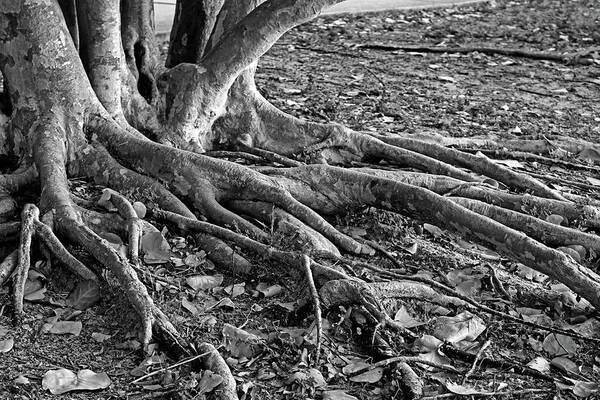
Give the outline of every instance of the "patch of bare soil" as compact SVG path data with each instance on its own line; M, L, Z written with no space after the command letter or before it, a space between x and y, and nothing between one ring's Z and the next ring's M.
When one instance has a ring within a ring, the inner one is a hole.
M544 139L551 144L557 135L599 143L600 134L600 69L598 63L558 62L471 52L466 54L374 49L364 45L465 46L571 54L600 47L600 5L594 0L562 1L534 0L526 1L500 1L458 8L320 18L285 35L260 62L257 77L258 88L275 106L304 119L340 122L360 131L441 134L456 137L495 135L500 139ZM170 254L158 248L145 280L153 297L191 342L201 337L219 346L239 384L241 399L380 399L401 398L403 387L396 364L354 376L352 372L364 364L395 356L418 356L453 367L457 372L411 363L425 384L424 393L431 398L444 393L501 398L490 393L504 393L503 398L571 398L575 395L598 396L596 383L600 380L600 355L598 346L483 314L462 322L441 318L457 316L463 309L403 299L388 299L386 307L419 337L455 329L461 353L443 352L435 345L416 346L388 333L366 330L350 316L352 309L336 308L325 310L321 362L314 366L315 322L307 285L297 286L298 278L267 275L263 260L255 259L253 275L223 276L196 246L196 237L180 237L176 231L165 228ZM26 320L18 330L11 326L8 287L1 288L0 337L0 389L0 399L34 399L57 398L42 388L42 377L48 370L63 368L107 373L113 384L99 392L75 392L60 398L95 399L205 398L187 364L168 369L174 363L157 350L154 356L144 360L139 349L137 318L117 290L79 313L64 305L75 284L69 276L57 276L38 251L35 271L45 274L30 291L33 301L26 303ZM505 260L489 250L440 229L389 213L366 209L332 222L346 233L384 245L401 267L450 285L490 307L541 325L586 327L585 336L597 335L599 324L594 315L573 306L577 301L566 292L551 302L540 301L544 293L562 291L562 287L526 267ZM502 153L512 167L528 173L544 173L555 178L547 184L568 192L599 200L600 172L593 167L600 158L592 152L576 155L557 146L548 156L556 161L517 159ZM81 332L51 333L58 320L81 321ZM100 190L83 182L71 182L83 199L96 199ZM352 273L370 282L386 279L357 263ZM367 260L385 270L398 270L398 266L378 255ZM472 371L474 357L485 343L485 347ZM527 369L515 367L533 362ZM47 290L35 296L40 286Z

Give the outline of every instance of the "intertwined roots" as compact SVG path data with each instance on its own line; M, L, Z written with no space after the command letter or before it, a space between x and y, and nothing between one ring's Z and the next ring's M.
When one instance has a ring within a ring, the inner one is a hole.
M446 292L448 301L497 313L433 281L407 275L392 275L396 282L383 288L351 277L331 265L344 260L341 254L371 255L375 244L361 243L337 230L322 216L370 206L399 213L454 230L486 244L509 257L561 281L596 308L600 303L600 277L584 265L600 251L598 236L544 221L549 214L561 215L573 227L599 227L599 208L573 196L567 198L532 178L497 164L484 156L466 153L436 143L437 139L365 134L334 124L319 124L298 120L277 110L256 91L253 78L255 61L288 29L316 15L319 9L335 1L267 1L259 6L252 1L179 1L166 67L157 62L151 19L151 3L113 0L61 1L31 0L0 3L0 27L9 27L0 34L0 62L10 121L0 136L3 152L19 157L20 167L0 178L0 215L5 219L16 206L11 197L35 182L41 189L39 206L25 205L19 221L0 224L0 238L7 240L20 233L19 247L0 267L0 281L4 281L14 268L14 312L17 320L23 315L23 288L30 262L29 255L32 238L39 238L47 250L83 280L98 281L100 276L69 254L55 235L86 250L117 279L142 321L144 348L155 335L177 357L201 354L202 365L225 377L219 391L221 398L235 398L235 383L218 352L208 344L192 345L185 340L156 306L137 272L145 270L138 257L140 235L153 228L129 201L144 202L154 219L171 223L183 231L200 233L201 244L215 264L239 273L251 273L252 263L229 247L232 242L246 253L272 259L289 274L300 270L320 293L321 305L360 304L375 325L399 329L411 334L388 317L378 299L387 292L404 290L424 298L436 296L432 289ZM107 188L101 202L118 213L91 211L89 202L72 197L67 184L70 176L86 177ZM277 223L300 237L301 247L284 251L271 247L271 232L262 228ZM128 238L128 257L121 256L100 236L108 231ZM371 167L348 168L355 161L376 160L421 171ZM557 250L571 245L571 253ZM263 222L260 226L241 215ZM227 160L243 160L245 165Z

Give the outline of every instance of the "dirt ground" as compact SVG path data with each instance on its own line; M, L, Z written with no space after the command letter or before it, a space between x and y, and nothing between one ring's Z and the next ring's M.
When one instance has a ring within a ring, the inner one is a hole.
M564 135L600 143L600 66L486 55L476 52L462 55L362 49L361 44L477 46L569 53L600 46L600 5L594 0L562 1L558 0L498 1L456 8L323 17L287 33L260 62L256 83L266 98L285 111L302 118L343 123L354 129L378 132L434 133L448 136L467 137L492 134L504 138ZM208 340L219 346L239 382L245 399L298 399L321 398L324 392L339 390L360 399L391 399L399 393L398 372L388 368L374 383L350 381L344 363L370 362L380 356L411 355L411 346L392 332L381 332L388 346L378 351L360 326L350 324L345 309L327 310L321 364L310 370L306 358L314 349L314 321L306 285L299 276L282 277L266 273L263 261L255 259L256 271L251 277L224 273L224 280L209 291L193 291L185 279L201 275L215 276L218 272L197 248L193 237L179 237L174 229L164 231L172 251L170 262L150 266L153 276L170 276L170 285L154 280L153 297L190 341ZM138 348L136 316L115 287L95 305L72 316L61 304L74 286L71 277L49 272L43 299L27 303L25 325L15 329L10 323L11 308L8 288L0 290L0 341L13 336L14 348L0 355L0 399L98 399L203 398L195 384L200 377L190 372L187 364L132 384L137 377L175 363L158 353L145 361ZM556 284L451 233L397 215L368 209L358 210L332 221L344 231L379 243L393 253L399 262L425 274L455 285L486 304L518 316L525 313L523 306L536 311L558 327L571 317L554 306L503 300L491 287L488 263L548 289ZM491 341L486 353L490 358L526 364L537 357L552 358L544 345L548 333L480 314L487 328L477 339L478 344ZM519 374L507 368L478 368L465 386L479 390L513 393L504 398L560 399L574 397L573 391L555 383ZM84 369L107 373L113 384L105 390L53 396L41 387L43 373L55 368ZM562 181L546 182L565 191L599 200L600 174L540 163L514 160L512 165L526 172L545 173ZM579 367L574 380L600 381L600 349L586 342L576 342L567 357ZM448 393L448 381L459 382L471 363L454 357L448 362L461 370L459 374L414 368L424 380L426 396ZM419 335L430 334L443 310L429 304L391 301L391 309L404 308L420 324L412 330ZM80 335L44 333L44 323L57 314L83 323ZM232 337L224 341L223 324L230 324L257 335L260 351L247 350ZM73 181L82 196L93 198L98 189L83 182ZM397 268L378 255L368 260L383 268ZM380 279L371 272L358 268L354 273L368 280ZM554 366L547 375L556 378L567 374ZM555 156L582 163L572 155L557 151ZM331 399L352 399L337 392ZM517 392L531 387L539 392ZM20 376L30 383L15 383ZM453 315L463 310L445 310Z

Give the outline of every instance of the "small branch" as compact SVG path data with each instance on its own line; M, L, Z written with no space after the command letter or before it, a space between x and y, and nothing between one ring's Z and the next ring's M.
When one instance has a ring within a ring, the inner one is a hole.
M255 164L259 164L264 162L264 158L256 155L245 152L237 151L210 151L203 154L210 157L219 158L223 158L234 159L239 158L244 159L250 162Z
M390 51L422 52L427 53L453 53L466 54L476 52L489 55L498 55L521 58L527 58L537 60L543 60L575 64L590 65L594 64L593 58L584 58L594 52L598 52L598 48L593 48L583 52L564 54L505 48L481 47L474 46L456 47L426 46L416 46L404 45L404 46L380 44L364 44L358 46L359 48L375 50Z
M477 364L480 360L484 354L485 350L490 346L491 342L492 341L488 340L482 346L477 353L471 367L464 376L462 380L463 385L474 372L476 370Z
M538 393L540 394L545 393L549 394L554 393L556 389L544 389L532 388L530 389L526 389L510 391L498 392L484 392L472 395L474 397L482 397L507 396L513 398L513 399L523 395L530 394L534 394ZM433 400L450 399L455 398L459 395L452 393L440 394L442 395L430 396L421 398L421 400Z
M19 324L23 317L23 306L25 285L30 267L30 259L31 243L34 230L34 222L39 216L39 212L38 208L31 204L26 204L21 214L22 222L20 240L18 251L18 261L15 276L13 280L13 287L14 315L15 323Z
M289 158L270 151L245 145L246 144L238 143L238 145L244 152L261 157L269 161L273 162L289 167L295 167L299 166L304 165L303 163Z
M314 305L315 320L317 332L316 345L314 365L318 365L320 356L321 344L323 333L321 309L319 295L315 285L311 268L311 260L305 253L302 257L302 262L307 281Z
M240 72L251 65L257 59L269 50L274 43L286 32L296 26L317 16L324 7L338 3L343 0L268 0L257 7L225 35L201 61L202 66L213 72L217 85L225 85L237 77Z
M426 365L453 373L459 373L459 371L453 367L448 365L439 364L439 363L427 360L414 356L398 356L379 361L375 363L362 367L353 371L348 375L351 377L359 375L377 368L383 368L388 366L392 364L401 363L414 363Z

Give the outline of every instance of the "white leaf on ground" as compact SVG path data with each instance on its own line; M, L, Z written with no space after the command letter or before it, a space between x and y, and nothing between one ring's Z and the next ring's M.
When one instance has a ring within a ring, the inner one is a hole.
M425 323L413 317L408 311L404 305L395 313L394 320L400 323L403 327L408 328L419 326L425 324Z
M586 179L591 185L596 186L600 186L600 179L595 178L587 176Z
M493 159L495 160L491 160L497 164L500 164L506 166L510 168L516 169L520 168L523 169L525 168L522 163L516 160L511 160L507 159L501 160Z
M10 337L9 338L2 340L0 340L0 353L6 353L12 350L14 345L14 338Z
M474 388L464 385L457 384L451 381L449 381L445 383L446 388L451 392L460 395L474 395L486 393L488 392L478 390Z
M539 356L530 361L527 365L529 367L540 372L541 372L545 373L550 371L550 362L546 359L543 357Z
M233 298L237 297L245 293L245 283L241 282L243 283L239 283L231 285L230 285L224 288L224 291L228 294Z
M62 394L70 391L79 390L93 390L104 389L111 385L111 381L106 373L95 373L88 369L80 370L76 375L73 371L62 368L57 370L51 370L46 372L42 380L42 386L45 390L49 390L53 394Z
M18 375L13 381L14 384L23 385L29 384L31 383L29 379L23 375Z
M346 393L345 391L341 390L334 390L332 391L327 391L323 392L322 397L323 400L357 400L359 399L355 397Z
M112 336L110 335L105 334L101 333L95 332L91 334L92 339L99 343L102 343L109 339Z
M222 274L216 274L214 275L197 275L186 278L186 284L196 291L203 290L208 290L217 287L222 283L224 278Z
M377 366L377 368L365 372L356 376L351 377L349 381L360 383L376 383L382 378L383 374L383 368Z
M435 320L434 325L433 335L439 339L452 343L455 343L464 340L474 341L486 328L484 321L479 317L467 311L465 311L454 317L439 317Z
M45 323L42 327L42 333L61 334L71 334L75 336L79 336L81 332L82 328L82 321L57 321L53 322L49 322Z

